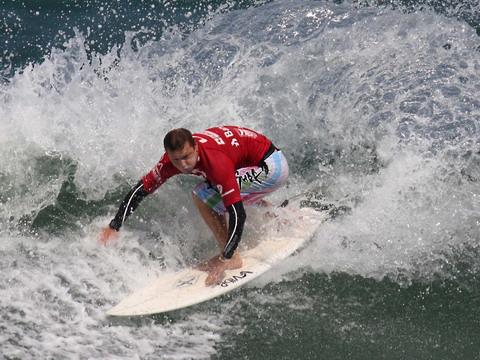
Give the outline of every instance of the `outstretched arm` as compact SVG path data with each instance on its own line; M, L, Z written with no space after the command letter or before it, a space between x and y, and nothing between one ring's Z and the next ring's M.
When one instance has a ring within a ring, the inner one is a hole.
M110 223L109 227L119 232L119 230L129 215L133 213L143 199L149 194L144 188L142 179L130 190L130 191L124 199L121 204L115 216Z
M117 235L117 233L129 215L134 212L134 211L142 200L149 194L154 192L159 187L169 178L181 172L171 163L171 162L167 154L165 153L160 160L129 192L121 204L114 219L110 222L109 226L103 229L100 235L99 241L104 244Z
M122 202L115 216L111 221L108 227L105 227L101 232L99 240L102 244L106 245L109 240L115 237L117 232L118 232L125 221L130 214L133 213L143 199L149 194L144 188L142 179L129 191L129 192Z

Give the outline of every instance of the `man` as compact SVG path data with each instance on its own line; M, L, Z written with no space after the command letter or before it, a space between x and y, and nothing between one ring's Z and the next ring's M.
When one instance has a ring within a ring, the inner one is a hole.
M225 270L240 268L242 264L241 256L236 250L241 238L246 217L244 204L260 203L265 195L279 188L286 182L288 175L288 165L284 156L267 137L250 129L234 126L221 126L208 129L201 133L191 134L189 130L181 128L172 130L164 137L165 153L152 170L145 175L127 195L121 204L115 217L100 235L100 242L105 244L114 237L128 216L133 212L144 197L153 192L169 178L180 173L202 176L205 180L193 188L193 200L202 217L212 232L222 252L198 268L209 273L205 282L207 286L217 284L223 277ZM225 213L229 212L228 227Z

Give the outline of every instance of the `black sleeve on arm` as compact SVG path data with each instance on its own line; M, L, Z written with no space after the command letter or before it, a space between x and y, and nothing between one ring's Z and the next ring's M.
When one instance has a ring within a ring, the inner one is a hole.
M130 191L122 202L118 210L116 215L109 224L110 228L114 229L118 231L128 216L136 209L139 204L149 193L143 189L143 182L141 179Z
M230 259L237 247L241 239L242 234L244 225L246 218L246 214L243 205L242 201L239 201L227 207L229 214L229 224L228 237L227 242L221 255L226 259Z

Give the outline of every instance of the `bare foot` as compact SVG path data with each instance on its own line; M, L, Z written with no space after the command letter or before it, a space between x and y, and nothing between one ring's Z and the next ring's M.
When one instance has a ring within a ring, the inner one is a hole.
M208 286L216 285L220 283L223 278L225 274L226 273L222 270L219 269L215 269L210 271L205 281L205 285Z
M243 264L243 261L239 253L237 251L232 257L231 259L227 260L225 260L224 264L226 265L225 269L227 270L231 270L241 268Z
M200 271L203 271L208 272L215 267L218 260L219 255L217 255L206 261L205 261L194 267L196 269Z
M210 286L218 284L223 278L225 274L225 270L239 269L243 265L243 261L239 254L235 253L230 260L220 260L220 256L216 256L211 259L205 264L201 264L197 269L209 272L205 282L206 286Z

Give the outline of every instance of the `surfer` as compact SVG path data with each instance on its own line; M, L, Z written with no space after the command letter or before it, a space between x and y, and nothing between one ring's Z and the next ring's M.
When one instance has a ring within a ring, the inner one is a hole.
M244 205L267 203L261 198L284 185L288 176L288 164L282 152L265 136L253 130L235 126L221 126L208 129L201 133L192 134L189 130L182 128L174 129L167 133L164 139L165 152L159 161L129 192L120 205L117 213L108 226L104 228L100 234L99 241L105 245L115 237L128 216L134 211L142 200L157 189L169 178L178 174L191 174L200 176L205 179L193 189L193 200L203 219L212 232L222 252L197 267L201 270L209 273L205 282L207 286L216 284L222 280L225 270L241 268L243 259L236 250L241 238L246 217ZM229 214L228 225L225 213Z

